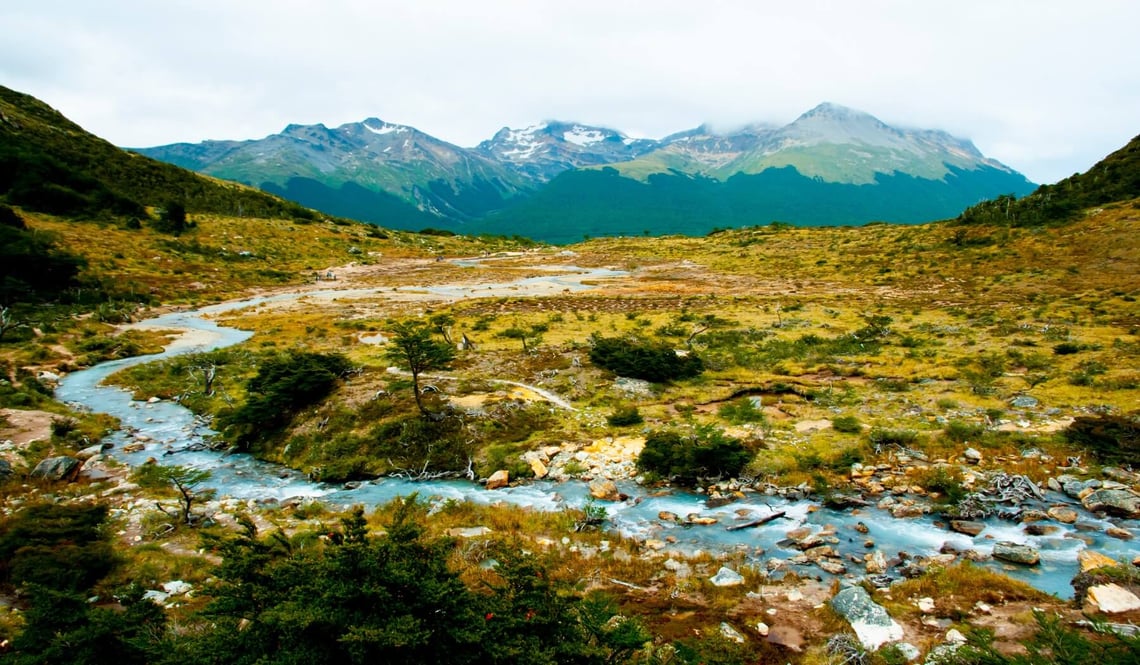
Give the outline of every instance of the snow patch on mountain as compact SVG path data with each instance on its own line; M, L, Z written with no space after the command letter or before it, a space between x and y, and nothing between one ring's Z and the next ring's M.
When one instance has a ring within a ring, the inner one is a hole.
M563 133L563 139L568 142L584 147L597 142L603 141L607 138L605 133L599 130L587 128L575 125L572 129Z
M394 133L402 133L409 130L407 127L385 123L382 123L381 127L377 128L372 126L366 122L361 125L369 131L378 135L384 135Z

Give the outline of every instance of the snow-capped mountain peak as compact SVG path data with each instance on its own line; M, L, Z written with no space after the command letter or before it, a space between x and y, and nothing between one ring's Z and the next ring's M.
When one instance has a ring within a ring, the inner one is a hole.
M657 146L657 142L630 138L612 129L552 120L520 129L505 127L498 131L492 139L483 142L475 149L482 154L505 163L519 172L544 182L564 171L575 168L623 161L635 158Z

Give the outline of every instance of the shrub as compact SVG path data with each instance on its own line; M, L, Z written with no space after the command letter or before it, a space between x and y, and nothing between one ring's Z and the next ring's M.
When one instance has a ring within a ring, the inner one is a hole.
M616 427L642 424L644 420L636 406L617 407L606 419L608 424Z
M226 436L240 445L245 446L264 440L284 427L299 410L321 400L331 392L341 374L352 366L343 355L300 352L291 352L266 359L259 368L257 374L247 382L247 399L244 405L219 420Z
M1078 416L1064 433L1069 441L1087 448L1103 462L1110 463L1140 464L1140 424L1133 418L1119 416L1106 415L1102 416Z
M647 438L645 446L637 461L639 469L685 485L695 485L697 480L736 476L752 457L739 440L725 435L720 429L699 426L691 435L685 435L673 430L653 431Z
M746 397L742 397L735 401L721 406L718 411L719 416L734 425L739 425L749 423L761 423L765 422L765 417L762 411L758 408L752 398Z
M912 430L875 428L870 431L869 438L871 443L878 447L889 445L906 446L914 443L917 439L917 433Z
M1070 342L1064 342L1054 346L1053 349L1054 354L1059 355L1068 355L1075 354L1081 351L1080 345Z
M112 569L116 561L113 549L101 528L107 516L107 507L102 505L36 504L24 508L0 523L0 581L16 584L36 584L60 591L85 592Z
M958 420L952 420L947 425L944 431L944 435L949 439L956 442L962 443L980 438L984 432L984 427L979 424L968 423Z
M669 345L636 338L624 337L607 338L594 335L591 339L590 359L593 363L618 375L659 383L698 376L704 369L704 362L695 354L680 355Z
M929 492L936 492L942 495L942 501L949 503L956 503L965 498L967 492L963 485L963 479L960 469L942 466L928 467L915 476L915 483Z
M860 433L862 430L862 426L859 420L854 415L843 415L832 420L832 426L834 430L844 433Z

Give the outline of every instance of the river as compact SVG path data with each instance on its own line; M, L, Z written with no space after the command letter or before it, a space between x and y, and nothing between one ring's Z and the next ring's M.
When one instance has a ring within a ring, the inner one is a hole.
M547 511L584 506L589 497L585 483L540 481L489 491L477 484L453 480L413 482L400 479L378 479L352 488L311 482L304 474L242 454L224 454L207 450L190 450L217 433L191 412L173 401L138 402L124 389L102 385L103 379L124 368L170 357L231 346L248 340L252 333L218 325L205 317L262 304L308 298L421 297L423 293L439 299L509 295L535 295L592 288L587 282L624 275L618 271L563 266L560 273L495 284L464 284L411 288L324 290L266 296L204 307L194 311L170 313L139 323L148 327L196 332L172 343L163 353L105 362L64 376L56 391L57 399L119 418L123 428L109 437L114 457L135 466L154 456L161 464L176 464L212 470L211 484L222 497L281 500L292 497L318 497L329 504L375 506L414 492L425 498L466 500L484 503L503 501ZM682 491L650 492L629 481L618 486L631 500L605 504L609 528L629 537L671 542L666 550L681 553L741 551L758 565L773 557L787 559L799 552L786 547L785 535L792 527L833 525L840 542L836 545L853 574L863 569L850 558L863 556L867 537L889 558L902 551L914 555L935 555L945 543L960 551L971 549L987 554L995 541L1026 543L1040 550L1041 565L1029 567L991 562L983 563L1063 598L1071 597L1070 579L1078 572L1077 553L1086 547L1115 558L1129 560L1140 554L1138 545L1103 535L1110 523L1079 509L1081 520L1047 536L1030 536L1016 523L992 518L983 532L974 538L945 530L933 517L898 519L875 507L843 512L816 507L812 501L790 501L753 492L747 498L718 508L707 508L704 495ZM717 518L717 524L693 527L657 519L660 511ZM785 511L785 517L756 528L728 532L725 527L770 515L773 511ZM137 440L138 433L150 438L142 452L124 453L123 445ZM814 566L794 567L799 575L827 575ZM869 529L866 535L856 532L855 525L861 521ZM1134 521L1116 524L1136 531L1140 525ZM1048 498L1071 505L1073 501L1055 494Z

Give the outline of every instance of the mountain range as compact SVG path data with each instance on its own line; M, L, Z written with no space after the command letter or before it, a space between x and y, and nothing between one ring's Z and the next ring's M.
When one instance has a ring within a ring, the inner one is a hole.
M550 121L522 129L504 128L472 149L454 145L413 128L372 118L331 128L321 125L290 125L279 133L258 140L185 143L137 149L139 153L209 175L247 184L329 213L398 228L416 229L431 226L458 231L521 234L553 242L574 241L585 235L644 233L702 233L717 227L764 224L775 220L804 225L857 224L873 221L920 222L955 216L973 203L1002 194L1024 195L1035 188L1022 174L982 154L971 142L938 130L893 128L867 113L824 102L785 126L753 125L722 133L705 126L673 134L659 140L632 138L616 130L570 122Z

